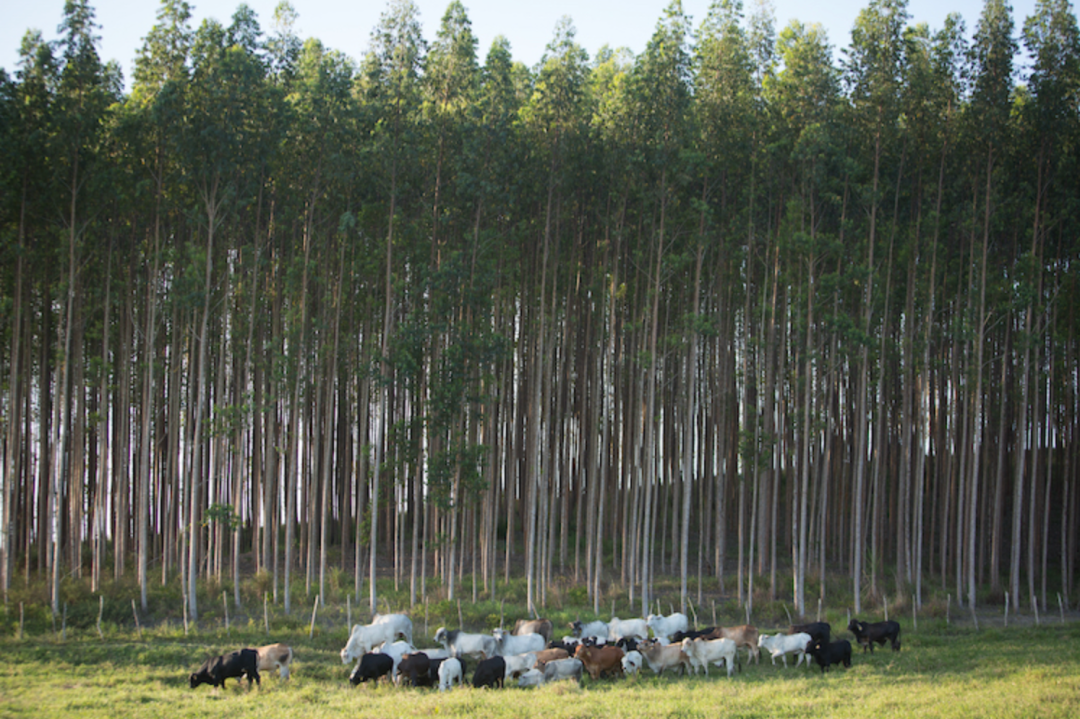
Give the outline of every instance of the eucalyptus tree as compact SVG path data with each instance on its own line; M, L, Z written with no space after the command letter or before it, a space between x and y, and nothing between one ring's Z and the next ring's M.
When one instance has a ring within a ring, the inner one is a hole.
M39 31L28 31L21 40L19 66L12 79L4 83L5 107L3 222L14 242L3 246L5 268L12 273L9 322L10 345L6 426L7 451L5 455L2 517L3 551L0 579L6 598L19 549L26 553L25 564L29 576L31 542L28 531L16 536L16 525L30 526L33 507L28 507L22 517L16 517L17 488L33 483L30 457L16 449L23 446L26 399L33 390L29 351L33 344L33 311L31 288L37 280L36 265L52 264L51 253L45 248L47 219L52 213L49 204L52 175L55 171L56 155L50 151L56 122L54 117L59 71L53 45L45 41ZM43 434L48 421L47 411L39 414ZM37 522L44 527L47 521L42 515Z
M527 362L531 396L528 401L528 434L525 453L526 571L528 608L535 612L534 598L536 573L537 500L541 478L548 475L544 463L545 451L540 447L542 431L549 421L545 408L550 406L543 394L546 361L548 357L547 290L549 279L549 260L556 233L556 217L565 177L566 165L581 134L588 80L587 53L575 40L576 30L568 17L563 17L556 26L554 38L550 41L541 60L531 95L521 109L521 119L529 140L535 143L537 163L546 163L544 211L539 250L539 273L538 304L530 303L536 310L537 321L528 330L532 341Z
M850 89L853 118L861 137L860 153L871 165L861 173L860 192L867 216L865 232L865 260L860 271L862 289L858 373L853 420L855 424L854 475L852 498L852 544L851 567L855 613L861 611L862 579L866 540L864 536L869 426L872 418L868 408L871 366L869 352L873 328L875 276L877 272L875 258L882 193L882 163L895 137L903 55L902 31L908 16L906 0L872 0L869 6L861 11L852 30L852 41L845 70Z
M375 119L374 150L381 159L382 192L387 199L385 269L385 301L377 375L380 383L376 425L381 435L373 441L375 474L372 478L369 550L369 600L371 613L376 611L376 573L379 490L389 416L390 348L394 330L394 262L395 228L399 210L398 204L402 190L410 178L404 175L414 165L411 157L415 144L421 93L421 74L426 46L421 34L418 9L411 0L391 0L379 23L372 31L369 51L363 62L359 76L359 89L363 102ZM356 583L359 588L359 552Z
M833 229L843 167L840 161L838 117L840 106L839 74L831 61L832 53L821 26L792 22L780 33L777 49L779 70L765 79L765 96L773 121L772 153L791 194L782 223L781 237L793 277L803 279L804 320L794 320L793 330L803 332L800 434L797 463L798 477L793 496L791 541L793 570L793 593L798 614L805 614L805 578L809 556L812 453L819 442L815 428L819 425L814 408L817 402L817 367L818 341L816 337L815 307L822 271L820 266L835 254Z
M154 388L159 274L162 260L163 237L176 232L177 227L163 228L166 213L175 217L176 208L163 207L167 199L167 187L171 189L179 182L176 138L182 131L183 104L188 74L187 64L191 39L190 21L191 7L185 0L163 0L157 14L157 23L148 34L137 56L131 102L141 118L152 162L146 165L153 188L153 243L148 249L149 258L145 292L145 323L142 334L144 346L144 375L141 395L137 518L138 532L137 559L141 606L147 610L147 577L149 546L151 451L152 399L155 395ZM170 452L169 483L179 476L174 454ZM154 490L158 495L167 484L162 480ZM105 325L107 348L109 327ZM102 445L103 457L108 445Z
M655 513L652 506L658 480L656 393L660 370L658 346L664 255L678 225L673 221L669 227L669 212L682 177L681 154L690 141L691 75L691 56L688 46L690 28L680 0L675 0L667 7L643 53L638 57L633 77L636 93L636 106L642 122L642 146L647 184L646 201L654 206L651 255L651 304L646 354L648 366L646 374L645 424L642 451L643 478L645 491L641 597L642 614L648 614L653 572L651 539Z
M1075 197L1075 142L1080 124L1077 120L1078 98L1080 94L1080 34L1071 4L1065 0L1040 0L1036 5L1034 14L1025 20L1022 32L1024 44L1034 64L1027 84L1033 98L1022 105L1026 137L1018 144L1029 152L1034 165L1034 191L1030 247L1017 263L1022 281L1020 300L1024 307L1024 321L1022 334L1023 358L1020 393L1026 399L1032 391L1032 366L1040 366L1038 359L1030 360L1028 354L1044 344L1035 340L1041 333L1037 317L1047 317L1048 296L1059 291L1061 279L1053 277L1061 262L1051 259L1052 238L1070 236L1063 228L1076 220L1070 197ZM1033 416L1031 430L1026 426L1026 406L1016 427L1018 456L1015 466L1012 549L1010 581L1014 602L1019 606L1019 521L1024 475L1025 436L1038 437L1040 416ZM1037 449L1033 440L1030 485L1027 573L1031 598L1035 602L1035 529L1031 524L1035 517ZM1060 246L1055 254L1059 258L1072 254L1069 246ZM981 48L994 38L977 38L975 46ZM1044 603L1046 538L1043 542ZM984 50L987 58L982 64L989 70L991 54ZM1044 282L1058 284L1053 289L1044 287ZM1045 493L1049 504L1049 478ZM1035 396L1042 393L1036 383Z
M70 444L71 422L84 420L70 417L75 393L81 391L72 385L73 336L78 313L80 285L79 271L81 243L94 217L88 195L96 189L91 182L97 176L92 172L102 137L102 120L109 106L118 95L118 81L99 60L93 10L85 0L67 0L64 10L64 18L60 26L60 73L56 97L57 107L58 183L64 190L66 207L61 213L67 238L64 311L58 341L61 372L56 385L56 420L53 428L52 481L49 486L52 510L52 583L51 600L54 613L58 610L62 558L61 553L67 531L78 531L77 525L66 523L60 514L64 498L72 482L81 482L81 478L70 476L72 454L82 454L82 448Z

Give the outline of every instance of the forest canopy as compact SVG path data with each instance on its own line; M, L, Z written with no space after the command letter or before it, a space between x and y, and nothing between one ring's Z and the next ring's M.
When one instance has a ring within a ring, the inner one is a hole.
M376 604L374 575L408 581L413 603L432 590L451 600L466 576L488 596L498 581L525 576L529 606L542 604L553 581L569 577L598 605L611 582L626 588L647 614L655 577L680 577L684 606L694 580L752 603L755 579L804 614L810 585L824 593L827 573L846 577L855 605L888 591L922 601L925 584L948 589L966 606L1008 593L1015 607L1071 594L1077 565L1080 203L1080 40L1071 2L1039 0L1031 17L1016 18L1004 0L987 0L978 19L950 15L939 29L910 16L905 0L871 0L838 53L818 24L777 25L768 12L718 0L694 23L673 0L641 54L603 47L590 56L564 18L536 67L516 62L505 38L479 49L465 6L450 1L434 38L424 38L411 0L390 0L359 60L296 33L297 11L286 1L266 20L240 4L227 26L210 19L193 28L186 0L164 0L138 54L129 92L117 66L100 59L94 9L86 0L66 0L58 40L27 32L16 69L0 77L0 583L48 581L55 611L64 581L137 578L145 607L148 583L179 582L197 618L196 582L265 572L288 612L294 579L321 587L335 566Z

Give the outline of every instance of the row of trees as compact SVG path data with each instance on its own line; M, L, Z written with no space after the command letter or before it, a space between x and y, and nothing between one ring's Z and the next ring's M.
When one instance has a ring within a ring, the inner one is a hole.
M602 48L591 59L563 19L536 68L514 62L507 41L497 38L481 64L465 7L451 1L434 40L425 42L411 0L390 0L360 62L295 33L296 12L283 1L267 34L243 4L227 27L209 19L193 30L186 0L163 0L126 94L118 68L100 62L93 11L86 0L67 0L57 42L27 32L16 71L0 76L0 340L2 450L0 572L5 595L14 578L49 577L55 606L67 578L88 576L92 586L136 572L145 604L148 583L180 580L194 618L197 579L231 580L238 603L242 572L266 572L288 611L297 572L320 593L334 564L367 585L373 609L377 566L422 598L433 580L452 599L467 575L474 596L524 572L530 606L562 575L586 586L596 606L614 581L648 612L655 576L680 575L684 605L694 576L752 603L755 579L803 610L812 586L824 594L828 572L849 576L855 605L888 589L922 598L928 581L972 605L1008 591L1015 605L1072 592L1077 564L1080 200L1080 43L1068 0L1042 0L1018 29L1004 0L988 0L971 36L957 15L936 30L910 22L905 0L873 0L859 15L839 62L820 26L793 22L778 33L767 9L745 17L739 0L717 0L696 26L673 0L642 53ZM1032 65L1020 73L1020 42Z

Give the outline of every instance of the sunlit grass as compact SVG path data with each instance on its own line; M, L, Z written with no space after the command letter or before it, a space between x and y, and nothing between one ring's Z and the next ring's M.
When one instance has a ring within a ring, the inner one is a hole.
M442 716L493 719L505 717L853 717L1080 717L1080 626L1073 624L974 631L925 621L918 632L906 631L902 652L878 649L871 655L856 651L852 667L823 674L817 669L773 667L765 657L760 665L746 664L731 680L718 671L707 677L651 676L576 684L564 682L531 690L457 690L445 695L429 689L399 689L387 685L351 687L337 653L343 639L323 636L312 640L299 631L286 638L297 651L294 678L288 682L266 675L259 690L231 680L228 689L188 688L187 676L206 656L242 645L263 643L257 633L205 633L188 637L170 631L102 640L85 633L62 642L54 638L0 639L5 661L0 672L0 717L190 717L225 716L262 717L338 717Z

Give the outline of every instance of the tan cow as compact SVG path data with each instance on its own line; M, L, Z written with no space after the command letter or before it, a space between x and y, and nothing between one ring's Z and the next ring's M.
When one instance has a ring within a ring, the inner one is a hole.
M290 676L290 664L294 654L291 647L282 643L277 643L256 648L258 656L258 670L263 671L278 670L281 678L287 680Z
M718 628L719 638L725 638L733 640L737 647L746 647L748 654L748 663L752 658L755 663L759 663L759 633L756 627L749 625L742 625L731 627L722 627Z
M621 660L625 653L619 646L591 646L579 645L575 654L575 658L581 661L585 670L593 680L599 679L602 674L614 674L621 675L623 671Z

